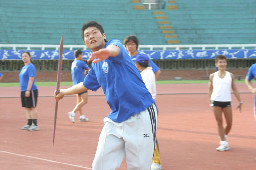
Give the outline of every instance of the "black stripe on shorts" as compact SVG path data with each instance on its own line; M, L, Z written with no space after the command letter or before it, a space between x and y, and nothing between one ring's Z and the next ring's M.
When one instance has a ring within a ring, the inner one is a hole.
M156 106L157 105L153 104L147 108L150 118L151 122L152 130L154 145L155 144L156 138L156 128L157 124L156 120L157 112ZM155 109L154 107L155 105Z

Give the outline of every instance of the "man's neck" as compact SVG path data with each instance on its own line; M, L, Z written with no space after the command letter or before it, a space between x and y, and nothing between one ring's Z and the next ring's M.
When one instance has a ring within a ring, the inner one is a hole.
M128 54L132 57L138 54L138 51L136 51Z

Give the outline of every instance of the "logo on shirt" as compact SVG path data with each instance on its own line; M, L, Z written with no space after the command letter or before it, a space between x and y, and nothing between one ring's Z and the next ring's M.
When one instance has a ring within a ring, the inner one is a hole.
M106 73L108 73L108 63L106 62L104 62L102 66L103 71Z
M143 134L145 138L147 137L151 137L147 134Z
M72 63L72 70L77 69L78 68L76 64L74 63Z
M27 68L25 68L20 72L23 74L26 72Z

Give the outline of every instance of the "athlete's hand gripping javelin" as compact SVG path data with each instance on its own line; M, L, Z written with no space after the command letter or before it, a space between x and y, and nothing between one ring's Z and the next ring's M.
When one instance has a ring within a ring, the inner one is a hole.
M77 94L85 91L88 90L85 86L84 88L83 82L82 82L78 84L66 89L60 89L58 94L56 94L56 90L53 95L56 100L58 101L62 99L65 95L68 95Z

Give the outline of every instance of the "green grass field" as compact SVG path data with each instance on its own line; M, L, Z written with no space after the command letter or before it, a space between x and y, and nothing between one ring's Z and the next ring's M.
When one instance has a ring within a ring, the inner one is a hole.
M210 81L208 80L159 80L158 82L157 80L157 84L200 84L207 83ZM19 83L17 82L12 82L8 83L4 82L0 82L0 87L18 87L19 85ZM39 86L56 86L56 82L36 82L36 85ZM72 82L61 82L61 86L72 86ZM236 83L244 83L244 80L236 80Z

